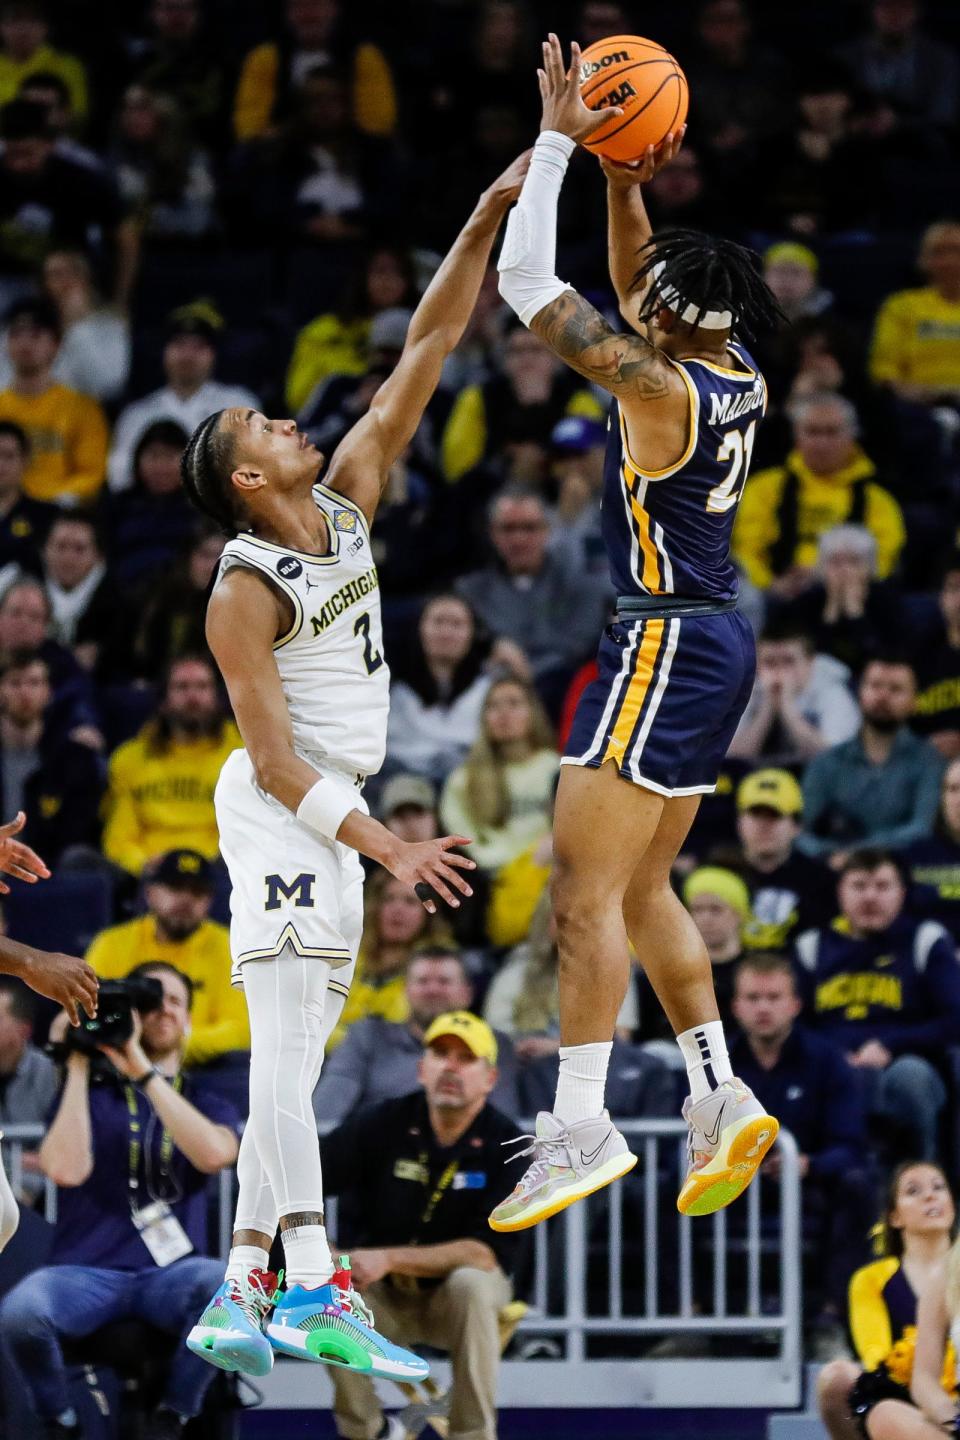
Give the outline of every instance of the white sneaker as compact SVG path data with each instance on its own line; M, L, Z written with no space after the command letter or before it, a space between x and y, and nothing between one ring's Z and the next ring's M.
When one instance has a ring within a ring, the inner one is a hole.
M531 1227L624 1175L637 1163L637 1158L629 1151L626 1140L612 1124L605 1109L601 1115L566 1126L550 1112L540 1112L537 1117L535 1135L517 1137L533 1143L512 1158L533 1155L533 1160L512 1193L496 1207L489 1218L489 1226L497 1232L513 1232Z
M749 1185L778 1134L779 1122L767 1113L748 1087L734 1078L721 1084L707 1096L694 1103L690 1096L685 1100L682 1113L689 1126L689 1171L677 1201L677 1208L681 1213L693 1216L707 1215L727 1206Z

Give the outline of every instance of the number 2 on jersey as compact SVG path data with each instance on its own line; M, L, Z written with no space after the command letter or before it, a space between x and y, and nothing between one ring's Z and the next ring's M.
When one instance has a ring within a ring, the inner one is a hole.
M735 428L726 435L717 452L717 462L731 461L730 467L724 478L709 493L706 506L707 512L721 514L735 506L739 499L741 491L737 487L741 477L745 478L750 466L756 426L756 421L752 421L745 433Z
M370 635L370 617L369 612L365 612L356 619L354 626L354 634L358 636L363 635L363 658L368 674L374 674L383 664L383 656L374 648Z

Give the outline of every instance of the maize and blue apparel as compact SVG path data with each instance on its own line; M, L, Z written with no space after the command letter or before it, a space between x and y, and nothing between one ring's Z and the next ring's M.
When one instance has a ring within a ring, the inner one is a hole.
M618 604L618 620L606 629L599 648L599 677L586 689L578 706L563 762L596 768L613 759L623 777L666 796L712 792L724 757L752 690L756 650L751 627L735 610L739 580L729 553L733 524L749 468L757 426L766 408L766 386L747 351L729 346L739 365L733 370L696 357L671 362L683 379L689 398L688 446L679 462L661 471L645 471L631 458L625 423L616 402L612 405L604 481L603 534Z
M805 930L827 925L836 914L835 877L825 866L794 850L783 863L771 871L761 871L744 860L738 868L750 891L751 913L743 932L744 948L748 950L781 951L786 949L797 935Z
M915 886L923 887L924 892L922 902L924 914L940 922L951 934L956 942L960 945L960 844L943 834L935 834L916 841L904 851L903 858Z

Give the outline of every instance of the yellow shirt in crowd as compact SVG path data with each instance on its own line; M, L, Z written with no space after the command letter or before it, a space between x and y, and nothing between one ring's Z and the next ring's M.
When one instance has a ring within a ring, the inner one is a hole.
M269 129L276 101L281 59L280 49L276 43L266 42L249 51L242 64L235 97L233 119L235 136L241 142L264 134ZM366 134L382 136L391 134L397 123L397 101L391 72L383 52L374 44L362 43L354 51L352 82L354 123Z
M870 377L876 383L899 383L954 389L960 388L960 302L945 301L931 286L897 292L887 299L878 312L873 335L869 364Z
M0 106L16 97L24 81L36 73L52 73L62 79L68 89L71 110L76 118L82 120L86 117L88 107L87 84L85 67L79 59L72 55L59 51L48 45L40 45L27 60L18 61L7 55L0 53Z
M30 459L24 475L23 489L31 499L53 503L67 496L83 504L94 500L105 479L109 434L106 418L99 404L91 398L60 384L54 384L39 396L25 396L8 389L0 391L0 420L16 422L27 434L30 445Z
M213 804L214 791L224 760L243 743L234 724L227 721L218 737L173 742L157 754L146 731L119 747L110 760L103 849L108 859L137 876L148 861L177 847L196 850L210 860L219 854L219 839Z
M228 930L218 923L205 920L189 938L179 941L164 940L158 933L155 918L148 914L105 930L95 937L85 957L101 979L121 979L138 965L158 960L172 965L189 977L195 987L191 1017L191 1031L185 1055L186 1063L203 1064L227 1052L250 1048L249 1024L243 991L231 987L231 960Z

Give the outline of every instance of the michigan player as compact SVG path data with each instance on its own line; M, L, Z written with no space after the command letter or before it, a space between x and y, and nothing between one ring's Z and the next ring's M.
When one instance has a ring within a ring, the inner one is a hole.
M345 1269L335 1269L324 1228L320 1153L312 1102L327 1040L339 1020L355 964L362 927L362 852L421 893L428 910L472 892L461 872L474 864L451 850L469 839L457 836L417 843L402 842L371 817L362 795L364 777L379 770L385 751L389 673L383 654L378 582L368 531L391 468L407 447L474 307L499 225L520 189L529 157L520 158L486 191L414 313L399 363L333 457L327 484L318 483L324 458L292 420L271 420L254 410L226 410L207 417L192 436L181 463L185 488L193 503L234 536L225 548L207 612L207 638L224 676L245 747L227 758L214 796L222 849L231 876L231 942L235 982L243 983L251 1026L250 1114L238 1161L239 1197L227 1278L188 1337L189 1347L219 1366L261 1375L273 1366L273 1350L392 1377L423 1378L428 1365L378 1334ZM276 1307L267 1257L280 1220L288 1286Z
M614 395L602 510L604 533L618 599L617 618L600 643L598 679L580 701L564 762L555 811L553 897L559 932L562 1046L555 1112L538 1116L530 1165L514 1192L490 1216L493 1229L516 1230L532 1225L628 1171L636 1161L604 1109L604 1085L615 1021L628 982L628 936L677 1034L692 1088L683 1110L690 1126L690 1167L677 1204L683 1213L706 1214L727 1204L746 1188L779 1128L731 1071L704 944L670 885L670 870L704 793L714 789L719 766L751 690L755 664L752 632L736 610L737 580L729 555L730 533L766 400L764 381L732 332L776 321L777 308L745 249L688 231L651 240L639 190L610 186L611 260L622 309L639 333L618 335L586 301L554 275L557 200L570 154L609 114L588 111L579 95L577 46L567 73L555 35L544 47L542 127L519 202L510 216L500 260L501 292L524 322L573 368Z

